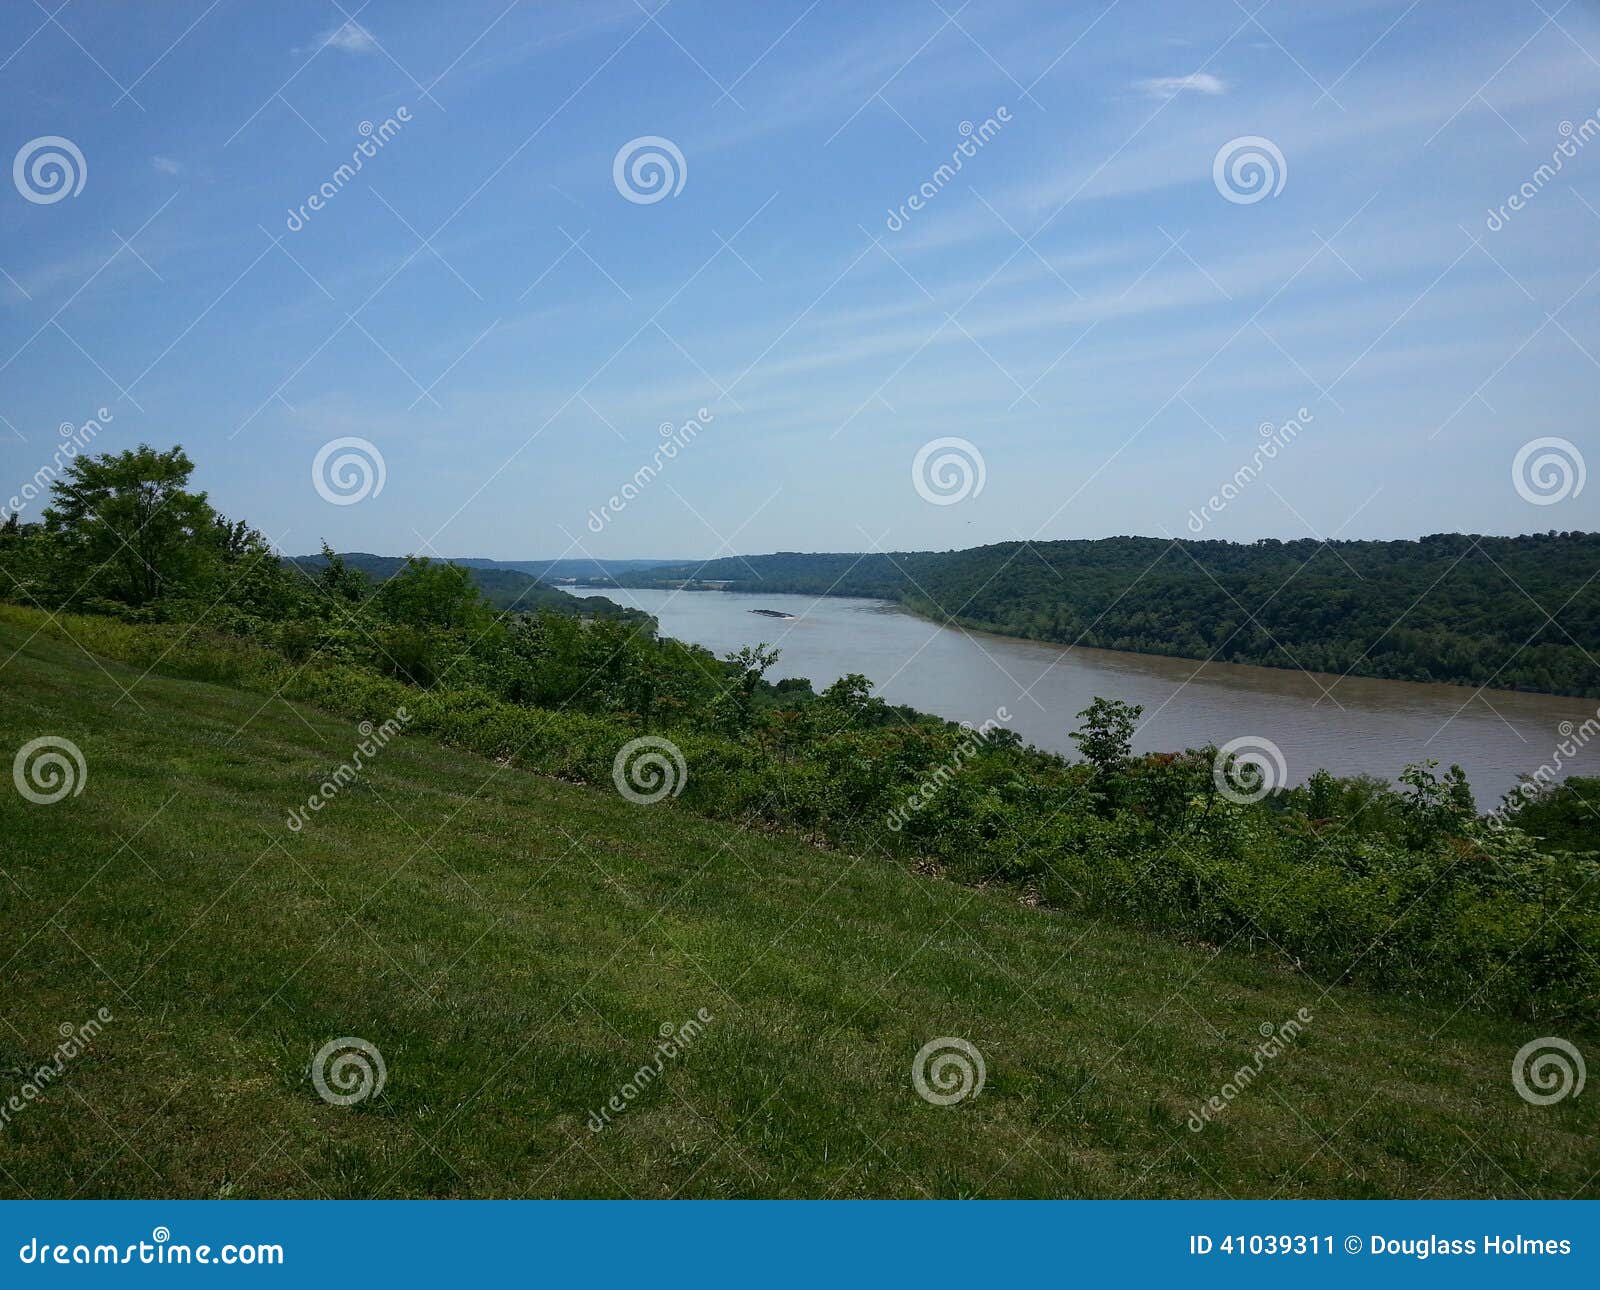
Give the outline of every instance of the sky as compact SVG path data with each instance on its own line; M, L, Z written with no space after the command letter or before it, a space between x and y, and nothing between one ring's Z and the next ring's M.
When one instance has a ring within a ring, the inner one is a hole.
M214 505L250 522L286 553L345 550L502 558L693 558L776 550L938 550L1008 540L1113 536L1377 538L1600 528L1595 392L1600 374L1600 6L1580 0L1385 0L1014 3L1001 0L487 3L9 0L0 10L0 153L14 164L0 191L0 500L15 495L75 437L102 451L182 443Z

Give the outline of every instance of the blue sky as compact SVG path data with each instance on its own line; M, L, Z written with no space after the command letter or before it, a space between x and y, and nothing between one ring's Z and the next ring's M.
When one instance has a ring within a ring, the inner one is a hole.
M1555 0L1115 3L588 3L116 2L14 3L0 11L4 156L62 137L83 157L82 189L52 201L46 174L0 186L0 490L10 495L56 451L59 426L112 412L96 447L184 443L212 500L292 552L335 548L513 558L956 547L1009 539L1193 533L1191 515L1248 461L1260 470L1203 523L1213 537L1375 537L1599 528L1600 485L1536 506L1512 485L1512 460L1528 441L1554 436L1595 460L1600 141L1577 143L1600 108L1600 8ZM382 491L335 506L313 484L318 450L342 437L368 440L383 460ZM930 505L911 473L919 448L953 436L982 459L982 488L955 504ZM669 140L683 160L659 201L629 200L613 177L618 151L643 136ZM1267 196L1216 179L1217 154L1242 137L1269 140ZM389 135L317 210L291 217L387 119ZM659 429L704 410L705 427L664 463ZM1299 417L1304 427L1263 465L1258 427ZM587 518L649 462L653 472L596 531ZM1492 230L1489 215L1528 182L1536 191ZM967 136L975 128L958 174L936 175ZM1565 138L1561 173L1532 180Z

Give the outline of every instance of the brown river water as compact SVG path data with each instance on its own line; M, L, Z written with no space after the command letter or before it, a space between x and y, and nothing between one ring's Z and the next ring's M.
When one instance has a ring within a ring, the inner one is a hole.
M705 646L719 654L764 641L783 651L767 678L809 677L818 689L848 672L865 674L883 699L977 726L994 718L1040 748L1076 756L1069 734L1077 725L1076 714L1098 695L1144 705L1135 749L1167 751L1246 738L1269 741L1281 750L1289 784L1300 783L1319 766L1339 775L1367 773L1393 780L1407 763L1427 758L1464 767L1482 807L1493 806L1518 777L1553 759L1556 744L1600 708L1596 700L1321 674L1054 645L948 628L920 619L882 601L840 597L575 588L573 595L601 594L656 615L663 634ZM1600 774L1600 739L1568 760L1565 773ZM758 608L794 615L784 620L750 612Z

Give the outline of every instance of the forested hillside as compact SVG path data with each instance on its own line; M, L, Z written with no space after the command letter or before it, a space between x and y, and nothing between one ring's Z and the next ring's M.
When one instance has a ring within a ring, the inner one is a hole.
M1099 540L999 544L962 551L879 554L777 554L636 572L619 577L624 586L657 586L685 578L731 581L730 590L873 596L895 599L917 612L973 628L1065 644L1385 678L1600 697L1600 533L1549 533L1507 538L1442 533L1413 541L1262 541L1250 544L1123 537Z

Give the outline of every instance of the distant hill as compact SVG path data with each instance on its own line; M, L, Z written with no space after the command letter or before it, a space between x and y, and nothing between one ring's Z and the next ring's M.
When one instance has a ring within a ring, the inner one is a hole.
M545 582L573 579L587 583L613 583L620 575L671 565L682 565L683 561L659 559L606 560L586 558L515 561L508 561L479 558L460 558L452 562L470 568L492 568L519 571Z
M524 572L469 560L440 561L468 568L474 583L495 609L525 612L551 611L586 616L630 616L638 613L601 596L577 599ZM385 581L406 567L406 558L357 552L338 553L348 566L365 574L376 583ZM286 562L312 575L326 566L326 559L318 554L286 558Z
M886 553L778 553L651 568L617 575L625 587L669 586L685 579L726 582L728 590L882 597L942 622L1055 643L1354 675L1600 697L1600 533L1554 532L1514 537L1444 534L1403 541L1261 541L1250 543L1119 537L1088 541L1011 542L959 551Z

